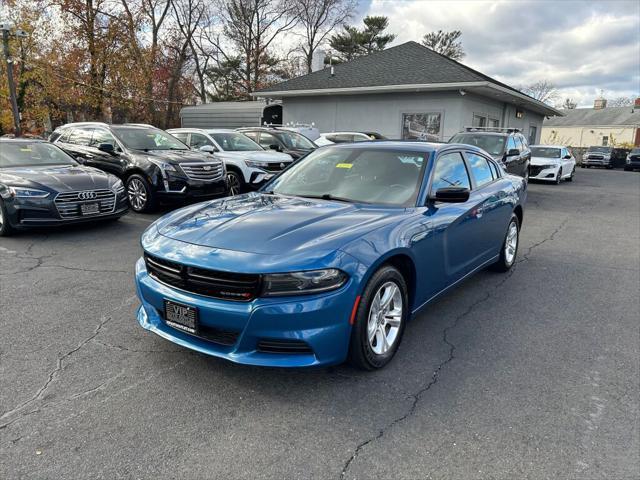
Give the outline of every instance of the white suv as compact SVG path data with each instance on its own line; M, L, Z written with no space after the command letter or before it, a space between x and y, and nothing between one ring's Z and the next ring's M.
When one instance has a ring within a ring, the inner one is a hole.
M179 128L166 131L192 148L213 153L215 157L225 161L231 194L235 195L244 191L256 188L288 166L293 161L291 155L270 150L265 150L258 144L243 134L229 129L213 129Z

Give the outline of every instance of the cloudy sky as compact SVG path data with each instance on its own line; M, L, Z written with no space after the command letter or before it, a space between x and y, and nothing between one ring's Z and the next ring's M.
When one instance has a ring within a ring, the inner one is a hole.
M517 86L529 84L541 79L548 79L558 87L562 98L571 97L582 106L590 106L603 89L605 97L640 96L640 4L639 0L625 1L594 0L590 1L554 0L469 1L393 0L360 0L357 23L366 15L384 15L390 18L390 31L398 35L394 44L412 40L419 41L425 33L440 30L462 30L462 43L467 54L462 62L509 85Z

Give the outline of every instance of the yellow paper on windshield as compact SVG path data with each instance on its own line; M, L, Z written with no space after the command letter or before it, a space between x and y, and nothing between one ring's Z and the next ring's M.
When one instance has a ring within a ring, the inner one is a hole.
M20 148L20 151L23 152L32 152L32 149L28 148Z
M353 165L354 164L344 163L340 163L336 165L336 169L337 168L351 169Z

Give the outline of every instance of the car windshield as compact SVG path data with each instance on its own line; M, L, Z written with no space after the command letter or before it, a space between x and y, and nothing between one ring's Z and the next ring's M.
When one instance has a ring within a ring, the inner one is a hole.
M225 151L257 151L264 150L261 146L246 136L240 133L230 133L210 133L210 135L221 148Z
M161 130L153 128L129 127L112 127L112 128L119 140L123 143L126 148L136 150L189 150L187 146L171 135Z
M560 149L551 147L531 147L531 154L533 157L554 158L560 158Z
M635 148L631 150L630 154L635 154L633 155L640 154L640 148Z
M291 132L279 131L279 136L280 140L284 143L287 148L293 149L297 149L310 150L317 147L308 139L304 136L300 134L295 132Z
M476 146L484 150L492 156L499 156L504 153L505 143L505 137L500 135L488 135L468 133L460 133L455 135L450 139L449 143L458 143Z
M429 153L418 152L342 147L325 147L313 152L284 172L264 188L263 190L277 194L361 203L367 203L397 206L413 206L417 197L423 174L423 169Z
M59 148L51 144L42 142L0 142L0 168L36 166L71 165L78 165L73 159Z
M609 153L611 149L608 147L589 147L588 151L591 152L605 153Z

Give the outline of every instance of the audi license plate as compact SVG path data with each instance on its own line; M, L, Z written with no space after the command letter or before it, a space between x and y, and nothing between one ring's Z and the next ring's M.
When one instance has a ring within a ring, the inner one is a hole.
M193 334L197 334L198 324L198 313L197 308L167 300L164 300L165 322L171 327Z
M100 213L99 204L100 203L84 203L80 205L82 215L88 215Z

